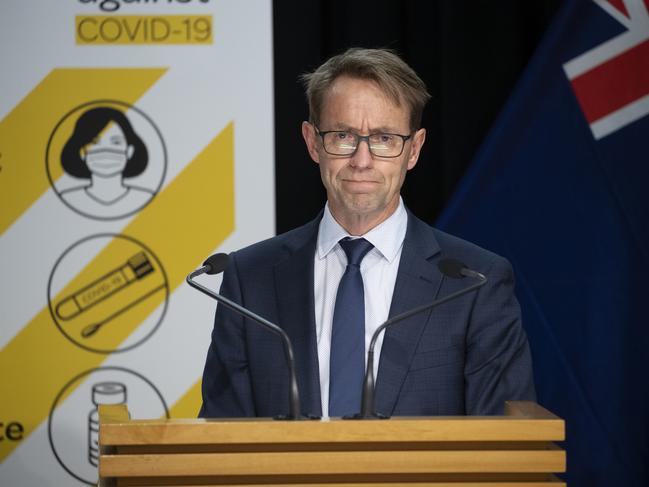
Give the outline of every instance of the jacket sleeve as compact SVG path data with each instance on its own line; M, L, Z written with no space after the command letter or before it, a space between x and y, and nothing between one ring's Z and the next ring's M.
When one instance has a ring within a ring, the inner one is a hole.
M219 304L216 311L215 319L202 380L202 405L198 417L237 417L256 416L249 373L249 364L246 345L246 335L243 318L236 313ZM229 266L224 273L220 294L244 306L236 260L236 254L231 254Z
M471 316L467 334L465 370L465 397L466 415L487 415L502 414L505 400L532 400L536 398L533 378L531 354L526 335L521 323L520 307L515 297L513 272L508 261L497 257L486 274L490 280L478 293Z

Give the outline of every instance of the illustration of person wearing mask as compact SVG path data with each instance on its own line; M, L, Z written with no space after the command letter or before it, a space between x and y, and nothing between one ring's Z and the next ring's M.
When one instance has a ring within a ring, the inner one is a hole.
M76 178L88 179L90 183L62 191L61 196L66 203L83 213L101 218L124 216L146 205L155 194L148 189L124 183L125 178L132 178L143 173L148 165L148 151L142 140L134 131L128 119L121 111L108 107L91 108L81 115L77 121L72 135L64 146L61 155L61 164L66 173Z

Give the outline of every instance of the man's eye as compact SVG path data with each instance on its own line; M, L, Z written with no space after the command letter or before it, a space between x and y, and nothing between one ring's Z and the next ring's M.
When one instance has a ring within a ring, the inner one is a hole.
M389 146L394 145L395 141L395 136L391 134L382 133L378 134L373 134L370 139L373 144L383 146Z
M348 140L353 139L353 135L351 133L345 132L338 132L334 135L336 135L336 139L341 140Z

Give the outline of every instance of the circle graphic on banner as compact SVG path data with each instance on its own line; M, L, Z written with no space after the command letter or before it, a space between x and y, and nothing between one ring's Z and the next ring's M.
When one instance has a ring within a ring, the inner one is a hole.
M60 465L74 478L88 485L97 485L98 479L97 467L99 455L98 434L98 404L126 404L132 416L141 419L169 418L168 407L160 392L152 382L141 374L125 368L109 366L89 370L77 375L64 386L53 402L48 419L48 438L53 453Z
M68 112L57 124L48 141L46 153L46 169L50 183L62 202L76 212L90 218L102 220L110 220L126 217L144 208L154 197L161 188L166 173L167 157L165 144L160 132L150 117L139 109L126 103L113 100L98 100L81 105Z
M55 263L48 282L48 301L50 313L56 325L63 335L78 346L86 350L101 353L121 352L132 349L146 341L160 326L166 311L169 292L168 280L162 264L152 251L139 241L123 235L99 234L84 239L70 246Z

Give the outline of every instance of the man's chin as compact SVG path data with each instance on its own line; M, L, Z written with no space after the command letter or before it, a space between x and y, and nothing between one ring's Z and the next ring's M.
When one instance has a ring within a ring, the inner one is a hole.
M378 214L385 210L386 206L383 202L377 200L376 196L364 193L357 193L349 196L347 199L345 207L346 211L351 214L355 214L359 216L366 216Z

